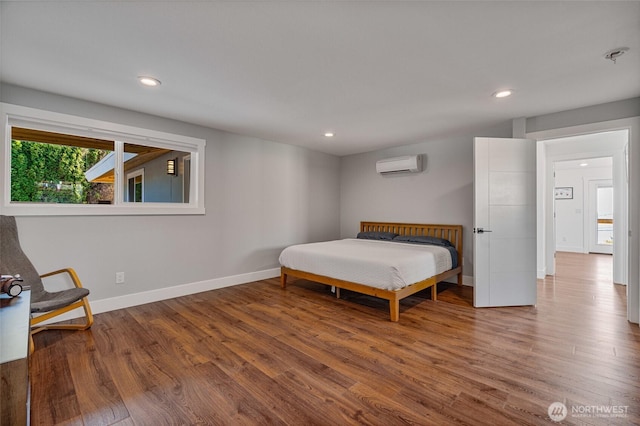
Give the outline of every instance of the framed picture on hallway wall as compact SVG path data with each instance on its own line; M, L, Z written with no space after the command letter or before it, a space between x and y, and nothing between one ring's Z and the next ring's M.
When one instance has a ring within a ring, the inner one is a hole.
M573 199L573 187L556 187L555 190L555 198L556 200L565 199Z

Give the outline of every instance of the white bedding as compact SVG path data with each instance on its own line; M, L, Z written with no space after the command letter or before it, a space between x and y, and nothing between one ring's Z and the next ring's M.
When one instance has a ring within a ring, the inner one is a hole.
M387 241L359 239L344 239L339 240L290 246L283 250L279 259L282 266L292 269L366 285L387 290L396 290L429 278L452 268L451 256L448 249L438 246L411 244Z

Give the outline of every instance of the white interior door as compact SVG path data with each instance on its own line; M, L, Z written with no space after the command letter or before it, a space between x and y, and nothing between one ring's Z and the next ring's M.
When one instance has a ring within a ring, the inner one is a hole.
M537 296L536 269L536 145L533 139L474 138L474 306L479 307L535 305Z
M589 213L588 217L589 239L589 252L593 253L608 254L613 254L614 234L613 205L614 207L613 185L611 180L591 180L588 185L589 197Z

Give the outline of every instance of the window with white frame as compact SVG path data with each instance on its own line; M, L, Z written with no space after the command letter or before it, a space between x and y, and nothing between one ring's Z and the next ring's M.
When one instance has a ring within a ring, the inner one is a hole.
M1 190L3 214L23 215L148 214L204 214L204 150L206 142L200 139L33 109L14 105L1 104L4 136L1 141L4 160L0 165L4 179Z
M126 201L131 202L144 202L144 169L140 169L133 172L127 174L127 182Z
M183 168L184 172L183 187L182 196L183 194L183 202L187 202L184 200L188 200L190 196L190 188L191 166L191 155L186 155L183 159Z

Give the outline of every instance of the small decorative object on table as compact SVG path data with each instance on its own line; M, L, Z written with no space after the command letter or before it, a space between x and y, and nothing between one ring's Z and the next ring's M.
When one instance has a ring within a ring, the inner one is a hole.
M0 292L8 295L11 297L16 297L21 294L23 290L23 286L22 284L23 280L20 275L16 274L17 275L0 275Z

